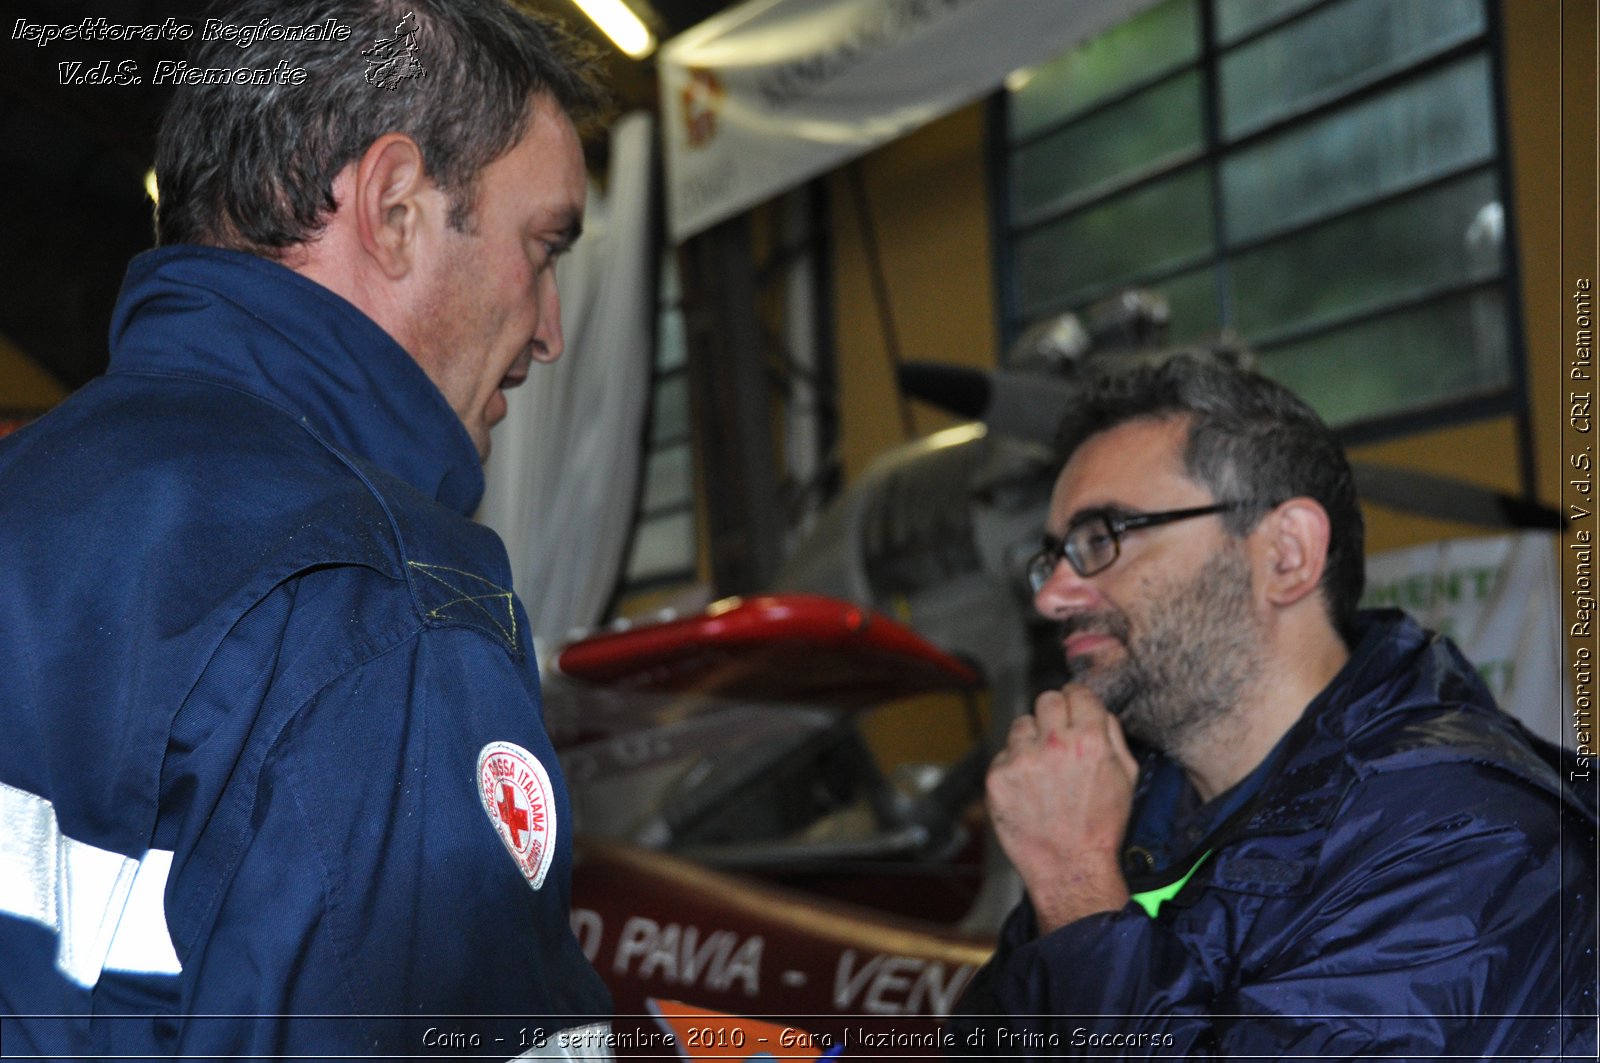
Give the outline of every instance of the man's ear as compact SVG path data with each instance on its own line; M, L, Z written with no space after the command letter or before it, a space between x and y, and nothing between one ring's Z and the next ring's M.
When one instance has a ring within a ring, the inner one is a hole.
M356 164L352 205L361 247L387 278L395 281L405 276L412 266L419 230L425 211L424 194L435 187L426 175L421 150L413 139L401 133L388 133L374 141Z
M1259 539L1265 571L1260 585L1269 603L1280 606L1290 606L1318 589L1325 571L1332 524L1320 503L1308 497L1295 497L1281 504L1265 516L1251 537Z

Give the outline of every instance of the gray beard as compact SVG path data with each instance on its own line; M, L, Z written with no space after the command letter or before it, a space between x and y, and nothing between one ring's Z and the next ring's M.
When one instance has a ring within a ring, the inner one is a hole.
M1091 669L1079 680L1097 694L1130 736L1175 758L1202 737L1239 704L1243 693L1255 680L1262 668L1259 636L1251 615L1250 571L1241 551L1229 549L1215 556L1189 581L1151 589L1146 629L1134 637L1126 616L1107 617L1099 626L1120 638L1126 650L1125 661L1102 669Z

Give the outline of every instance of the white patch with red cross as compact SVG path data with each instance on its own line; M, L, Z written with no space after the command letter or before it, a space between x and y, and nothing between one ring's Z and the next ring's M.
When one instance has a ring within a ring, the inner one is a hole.
M476 776L479 794L491 823L524 876L535 890L541 887L554 855L557 835L554 791L548 774L538 759L521 747L508 742L494 742L485 746L479 754Z

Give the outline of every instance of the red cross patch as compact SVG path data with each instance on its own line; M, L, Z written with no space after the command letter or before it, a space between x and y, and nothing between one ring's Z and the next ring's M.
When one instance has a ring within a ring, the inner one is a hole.
M480 798L492 825L524 876L535 890L540 888L554 856L556 833L554 792L548 774L538 759L521 747L508 742L494 742L485 746L479 754L476 776Z

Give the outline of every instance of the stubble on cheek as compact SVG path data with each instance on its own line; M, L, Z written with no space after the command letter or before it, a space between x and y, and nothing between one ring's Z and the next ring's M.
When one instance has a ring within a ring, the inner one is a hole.
M1125 641L1126 658L1117 669L1098 669L1098 677L1089 683L1132 736L1171 754L1227 715L1263 667L1249 610L1249 574L1242 557L1228 552L1212 559L1191 579L1152 589L1147 600L1158 604L1146 614L1147 626Z

